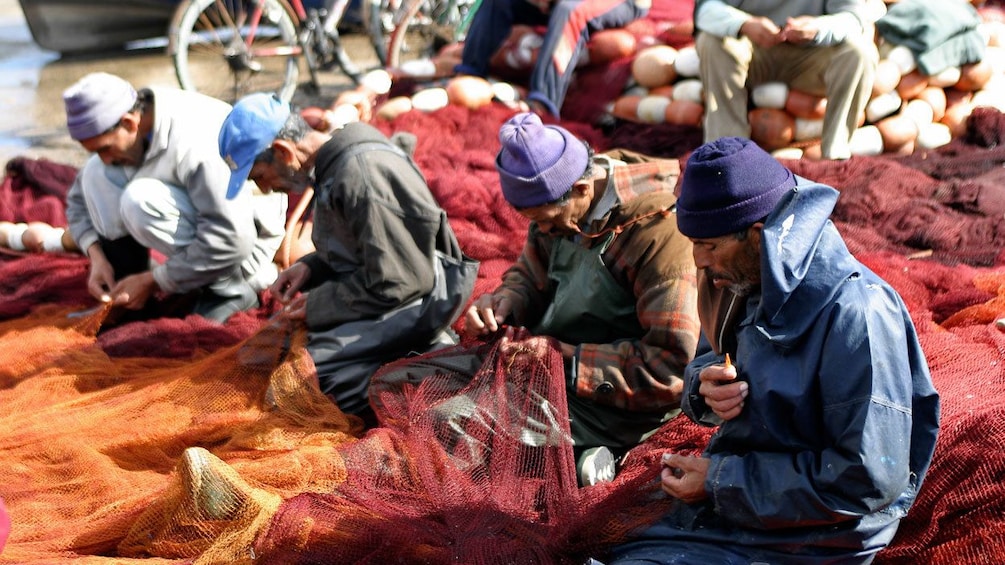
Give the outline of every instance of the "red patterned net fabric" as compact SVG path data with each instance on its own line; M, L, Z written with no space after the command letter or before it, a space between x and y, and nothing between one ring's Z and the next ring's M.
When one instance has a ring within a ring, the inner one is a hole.
M0 493L13 523L0 563L580 563L664 511L666 502L656 483L659 455L668 450L698 453L710 433L678 417L629 454L614 483L577 488L567 431L561 363L551 342L518 329L382 368L403 385L380 390L376 400L383 426L365 431L319 392L302 333L272 320L273 303L219 326L191 316L114 326L82 291L87 262L75 255L8 255L0 263L0 441ZM997 207L1005 184L993 180L1005 161L1005 148L963 141L913 158L864 157L842 162L789 162L797 174L836 186L843 192L833 218L857 257L897 288L911 311L943 402L942 428L934 462L915 506L877 563L1005 563L1005 335L994 323L1005 315L1005 267L1002 256L1005 215ZM500 198L493 163L498 127L510 112L499 108L474 112L452 107L433 114L409 113L382 129L421 132L416 158L469 254L483 262L476 294L490 289L520 250L526 225ZM649 126L623 126L617 146L666 156L665 135ZM987 132L999 113L977 112L972 130ZM613 143L593 130L579 130L602 151Z

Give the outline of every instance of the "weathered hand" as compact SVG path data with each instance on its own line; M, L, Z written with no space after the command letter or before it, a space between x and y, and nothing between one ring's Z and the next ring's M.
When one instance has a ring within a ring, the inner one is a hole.
M740 31L741 35L746 36L755 44L763 48L769 48L778 44L783 41L780 28L771 20L765 17L752 17L742 24Z
M713 365L702 370L699 376L700 382L698 392L704 397L706 405L718 416L724 420L729 420L738 416L742 411L745 399L748 394L749 384L743 381L736 381L737 373L735 366Z
M489 294L483 294L466 311L463 332L466 337L473 337L490 334L497 331L510 312L512 307L511 300L505 296Z
M311 272L310 267L304 263L297 262L280 272L276 280L269 288L269 292L275 296L282 303L286 304L290 302L307 282L310 278Z
M708 497L704 485L710 463L707 458L687 456L677 454L667 453L662 456L661 486L664 492L687 503L695 503Z
M819 29L816 18L809 16L799 16L788 20L785 27L781 31L781 36L783 41L797 45L804 45L810 43L815 39Z

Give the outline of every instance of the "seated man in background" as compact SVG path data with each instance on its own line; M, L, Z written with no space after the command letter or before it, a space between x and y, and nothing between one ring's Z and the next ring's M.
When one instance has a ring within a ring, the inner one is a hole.
M661 521L612 551L611 564L639 564L868 563L892 540L900 522L914 502L932 459L939 426L939 399L907 308L895 290L852 256L829 218L839 193L836 189L797 177L749 139L731 137L705 144L691 153L681 182L677 221L681 232L692 240L699 274L699 306L704 340L686 371L682 410L696 423L718 427L701 456L666 453L663 457L662 489L676 500Z
M878 55L874 40L874 9L868 8L869 0L788 0L697 0L695 6L695 46L700 59L699 70L705 98L704 138L706 142L728 136L751 137L751 128L748 117L749 90L770 80L784 82L793 89L826 97L827 102L823 124L821 154L824 159L846 159L851 156L850 141L861 120L871 95Z
M253 94L239 101L220 129L218 151L233 168L228 196L237 199L246 196L245 180L251 179L264 192L301 193L313 186L314 198L312 238L315 249L281 272L269 291L285 304L284 316L307 325L308 335L307 349L316 366L321 390L333 398L344 413L357 415L373 424L367 393L371 374L383 363L457 342L450 328L471 296L479 264L464 257L443 209L437 203L411 156L416 138L403 132L389 139L369 124L351 123L329 135L313 129L289 104L267 94Z
M699 333L696 305L697 289L690 242L678 232L674 220L675 199L673 191L680 170L676 160L628 163L608 155L594 155L588 145L560 126L545 126L538 115L526 113L511 118L500 130L501 147L496 162L504 197L520 214L531 221L523 251L494 292L480 296L466 312L464 332L470 336L488 335L505 323L529 328L533 333L557 339L566 365L567 398L574 452L580 465L580 481L585 484L613 478L615 460L676 414L681 400L683 369L694 355Z
M67 195L66 213L69 231L77 245L90 259L88 290L96 298L132 310L142 310L156 293L196 295L191 312L222 323L235 313L259 306L258 294L275 280L278 270L272 261L284 234L287 205L285 195L253 196L250 190L234 201L225 198L231 172L216 150L216 135L231 105L205 95L172 88L148 88L137 91L121 77L99 72L87 75L63 92L69 134L93 155L80 170ZM151 265L150 249L165 256L164 264Z
M461 64L454 69L459 73L486 77L492 57L509 36L515 23L534 26L547 25L547 30L530 78L528 102L538 113L545 112L555 117L559 116L568 89L573 79L574 71L592 33L603 29L623 27L629 23L646 15L651 4L651 0L619 0L612 2L600 0L483 0L473 18L464 42Z

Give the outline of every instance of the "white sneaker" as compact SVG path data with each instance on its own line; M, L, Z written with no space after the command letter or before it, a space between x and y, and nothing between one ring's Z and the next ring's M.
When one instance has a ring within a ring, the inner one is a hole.
M599 446L584 451L577 462L577 470L581 486L593 486L599 483L611 482L616 476L616 460L610 449L605 446Z

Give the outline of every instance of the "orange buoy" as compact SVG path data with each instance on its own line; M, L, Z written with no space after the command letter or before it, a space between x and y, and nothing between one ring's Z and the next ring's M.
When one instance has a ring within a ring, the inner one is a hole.
M676 79L677 74L674 66L677 50L667 45L655 45L644 49L636 55L631 68L632 76L639 85L648 89L670 84Z
M642 97L637 95L626 95L618 98L614 103L611 114L617 118L633 121L638 121L638 107Z
M993 68L991 64L986 58L978 62L962 65L960 69L961 73L960 78L954 86L955 89L963 91L972 92L982 89L988 83L992 76L993 72Z
M928 85L928 78L918 70L914 70L901 77L896 89L902 100L908 101L917 97Z
M880 120L876 125L882 138L884 152L905 154L908 144L913 153L914 144L919 132L919 125L909 117L901 114L897 114Z
M825 113L827 101L825 97L819 96L796 90L789 90L784 109L796 118L801 118L809 120L822 119Z
M933 120L940 121L945 112L947 104L947 97L944 88L929 86L918 95L917 99L927 102L933 108Z
M751 128L751 138L768 152L785 147L794 140L795 122L794 117L783 110L771 108L755 108L748 113L748 117Z
M891 92L896 88L902 76L900 67L896 62L889 59L881 59L876 68L875 76L872 91L872 97L874 97Z
M593 34L587 45L589 62L594 65L602 65L633 55L637 48L637 42L635 36L627 30L619 28L600 30Z
M470 109L477 109L491 103L494 93L491 85L486 79L476 76L463 75L452 78L445 87L449 102L452 104L466 107Z
M693 127L701 127L704 114L704 105L690 100L682 99L676 99L671 101L666 110L665 121L672 124Z

